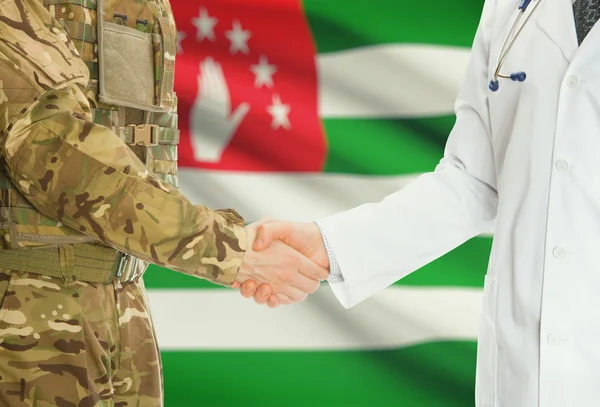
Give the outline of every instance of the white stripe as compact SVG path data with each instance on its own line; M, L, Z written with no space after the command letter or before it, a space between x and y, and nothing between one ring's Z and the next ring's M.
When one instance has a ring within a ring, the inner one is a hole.
M401 44L391 44L365 47L318 55L317 63L320 116L326 118L340 117L344 118L357 117L367 118L396 117L426 117L450 114L454 112L453 106L468 63L470 49L464 48L433 45Z
M247 221L254 221L266 217L294 220L310 221L352 208L366 202L378 202L386 196L400 189L417 176L362 176L342 174L314 173L255 173L208 171L186 168L180 168L179 173L181 191L194 203L201 204L213 209L224 208L235 208Z
M204 205L212 209L235 208L249 223L264 218L271 218L302 221L312 221L347 210L367 202L379 202L388 195L397 191L418 177L418 174L397 176L370 176L323 173L263 173L216 171L210 171L186 168L179 168L180 190L194 203ZM480 235L490 237L491 232Z
M405 287L393 286L349 310L343 309L337 302L327 284L323 286L304 303L283 307L273 310L243 298L237 291L226 289L188 290L149 290L150 301L154 318L159 344L163 350L345 350L388 349L441 340L476 340L482 297L482 289Z

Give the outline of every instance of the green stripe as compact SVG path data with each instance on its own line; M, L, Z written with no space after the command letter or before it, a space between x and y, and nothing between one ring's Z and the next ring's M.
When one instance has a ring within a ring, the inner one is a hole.
M440 45L471 46L483 4L483 0L460 0L450 1L442 0L426 1L372 0L353 0L342 2L335 0L303 0L306 15L319 53L343 50L367 45L397 43L422 43Z
M449 286L482 287L491 248L492 239L488 237L477 237L464 244L456 249L396 283L400 285L423 286ZM196 278L152 265L144 275L145 284L147 288L222 288L205 280Z
M327 119L323 120L329 146L324 172L351 174L378 175L392 175L421 173L433 170L442 157L446 141L455 121L454 115L440 117L417 119Z
M364 406L384 407L388 406L435 407L469 407L474 405L474 391L476 347L475 342L437 342L388 351L249 352L162 352L165 382L165 405L174 407L193 406L260 406L311 407Z

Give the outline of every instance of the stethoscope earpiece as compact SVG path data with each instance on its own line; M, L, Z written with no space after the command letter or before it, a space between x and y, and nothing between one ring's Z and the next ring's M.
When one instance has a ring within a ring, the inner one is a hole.
M513 81L523 82L526 78L526 73L522 71L519 72L511 73L510 78Z
M491 80L489 84L489 88L492 92L496 92L499 88L499 81L497 80Z

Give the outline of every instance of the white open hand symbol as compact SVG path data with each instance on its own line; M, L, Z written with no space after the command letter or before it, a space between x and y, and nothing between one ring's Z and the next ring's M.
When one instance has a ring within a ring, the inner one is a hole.
M231 104L229 90L220 64L209 57L200 62L200 70L198 78L198 91L196 99L191 111L191 139L195 160L209 162L219 162L223 152L231 140L240 124L250 109L250 105L244 102L239 105L235 111L231 112Z

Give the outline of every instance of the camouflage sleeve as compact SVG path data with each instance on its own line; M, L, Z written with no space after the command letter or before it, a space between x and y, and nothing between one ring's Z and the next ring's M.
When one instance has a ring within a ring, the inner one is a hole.
M82 91L88 80L87 70L61 27L36 0L8 0L0 3L0 144L12 181L39 211L73 228L144 260L225 285L232 285L241 264L246 245L246 237L242 219L233 211L213 211L205 207L193 205L178 192L155 177L134 154L127 145L109 130L92 122L89 104Z

